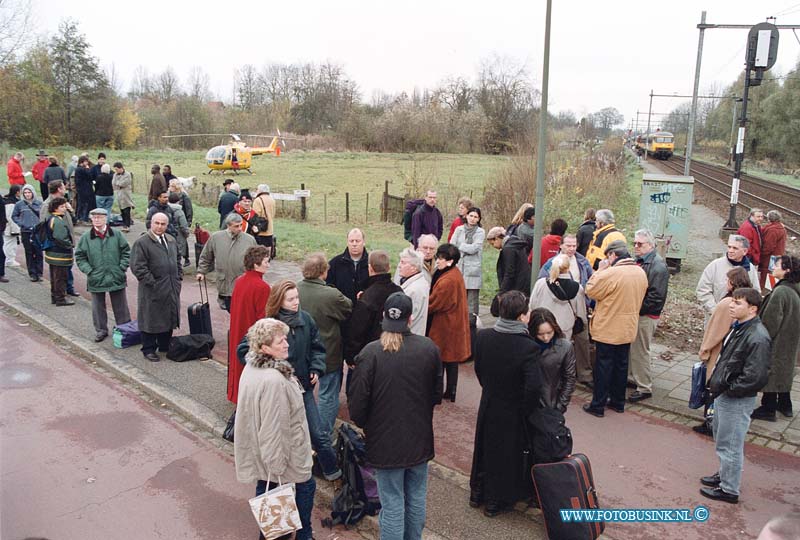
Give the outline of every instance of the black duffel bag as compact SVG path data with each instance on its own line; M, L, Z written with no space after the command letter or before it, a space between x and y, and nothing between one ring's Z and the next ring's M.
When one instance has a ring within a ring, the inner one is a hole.
M206 334L194 334L192 335L177 336L171 338L168 351L166 357L171 360L181 362L203 358L210 358L212 350L215 344L213 336Z
M532 440L531 444L534 463L547 463L558 462L572 453L573 443L570 429L566 426L563 413L556 409L544 406L531 413L528 417L528 424Z

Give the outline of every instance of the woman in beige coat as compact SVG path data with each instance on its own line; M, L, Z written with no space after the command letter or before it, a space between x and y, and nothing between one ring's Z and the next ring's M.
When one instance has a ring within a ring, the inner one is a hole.
M247 363L240 378L234 436L235 467L238 481L245 483L256 483L256 497L284 482L295 482L295 498L303 528L295 533L297 539L312 539L311 518L316 484L311 474L312 462L312 451L303 398L303 389L294 374L294 370L287 360L289 347L286 337L289 330L287 325L272 318L258 320L247 333L249 351L246 356Z
M571 276L569 268L570 264L567 256L560 254L553 258L549 277L537 279L531 292L529 306L531 310L538 308L545 308L553 314L567 341L571 340L576 318L581 318L585 328L588 324L587 319L585 292L579 281Z
M739 288L746 288L752 286L748 272L742 267L734 267L727 272L727 293L713 309L705 329L698 357L706 364L706 384L711 376L720 353L724 339L734 321L729 312L733 291ZM711 436L711 428L705 420L701 425L693 427L694 431ZM707 405L704 409L704 416L708 409Z

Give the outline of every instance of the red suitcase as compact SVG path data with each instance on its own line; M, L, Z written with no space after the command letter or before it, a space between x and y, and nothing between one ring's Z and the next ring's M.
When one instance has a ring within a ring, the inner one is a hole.
M599 509L598 501L589 460L584 454L573 454L558 462L533 465L532 473L535 489L543 517L547 535L550 540L593 540L601 536L606 524L602 522L594 523L563 521L560 509Z

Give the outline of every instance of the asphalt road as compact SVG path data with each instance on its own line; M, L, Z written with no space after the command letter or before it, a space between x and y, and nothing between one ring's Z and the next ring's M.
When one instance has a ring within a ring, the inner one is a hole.
M0 318L0 335L5 336L0 362L0 539L17 540L32 537L59 540L127 539L137 540L161 538L213 540L257 538L258 531L247 501L254 494L254 486L237 483L232 458L196 434L190 432L161 411L92 368L18 321L3 314ZM324 511L316 510L316 539L353 539L362 537L351 531L330 531L318 525Z

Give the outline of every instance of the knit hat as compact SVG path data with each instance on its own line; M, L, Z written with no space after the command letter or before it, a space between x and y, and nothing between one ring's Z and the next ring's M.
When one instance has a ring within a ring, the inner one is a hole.
M268 184L258 184L256 192L256 196L262 193L270 194L270 188Z

